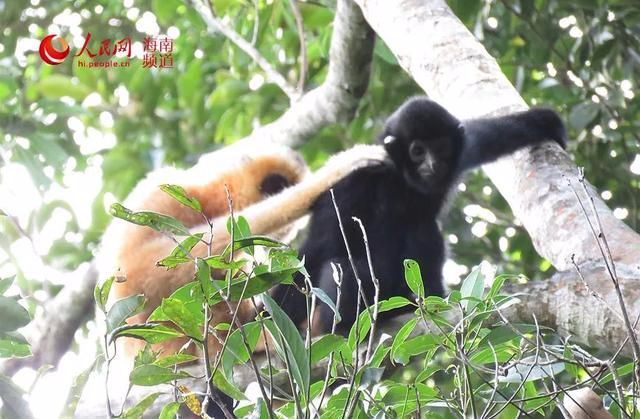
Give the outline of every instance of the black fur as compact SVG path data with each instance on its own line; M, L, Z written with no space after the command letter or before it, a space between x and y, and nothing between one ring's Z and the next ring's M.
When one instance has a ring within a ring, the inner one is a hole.
M424 97L415 97L403 104L388 120L379 138L390 156L388 161L358 170L338 182L333 189L358 274L362 280L364 293L371 304L374 294L361 233L358 225L350 219L354 216L361 219L367 231L374 271L380 282L380 300L398 295L410 297L411 293L404 280L403 259L415 259L420 265L426 291L431 295L443 295L442 271L445 249L444 242L436 220L448 195L463 172L511 153L526 146L552 140L565 147L565 127L556 113L547 109L534 109L502 117L460 121L438 104ZM314 286L322 288L335 302L336 294L330 263L340 263L344 272L340 310L343 319L338 329L343 333L349 330L356 317L357 286L338 224L330 194L326 191L313 205L309 237L300 250L306 261L305 265ZM300 324L307 316L303 295L284 285L276 291L276 298L296 323ZM318 306L319 322L315 329L324 332L330 330L334 313L324 304Z
M278 193L287 187L291 185L290 181L284 175L277 173L271 173L264 178L260 187L261 193L265 196L269 196L274 195Z

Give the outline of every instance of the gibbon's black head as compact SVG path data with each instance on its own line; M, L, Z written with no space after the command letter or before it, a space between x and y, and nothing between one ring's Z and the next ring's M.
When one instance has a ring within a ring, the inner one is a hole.
M287 187L291 186L290 180L285 176L279 173L271 173L264 178L260 186L260 191L263 196L271 196L277 194Z
M440 105L425 97L416 97L409 100L388 118L383 131L379 138L393 162L402 173L409 184L423 193L447 191L454 178L464 141L464 129L461 122Z

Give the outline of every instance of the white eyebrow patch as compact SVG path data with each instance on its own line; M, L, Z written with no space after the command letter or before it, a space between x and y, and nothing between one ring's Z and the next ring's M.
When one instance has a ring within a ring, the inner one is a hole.
M396 138L395 136L389 135L383 139L383 143L384 145L388 145L394 142L395 142Z

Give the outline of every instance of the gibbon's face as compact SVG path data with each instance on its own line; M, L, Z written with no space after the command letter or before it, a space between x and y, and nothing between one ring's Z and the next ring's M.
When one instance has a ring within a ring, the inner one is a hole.
M446 191L455 176L455 172L461 151L464 137L464 131L459 121L438 104L424 97L417 97L411 99L401 106L387 121L385 128L379 138L393 162L402 173L409 184L423 193L429 193Z

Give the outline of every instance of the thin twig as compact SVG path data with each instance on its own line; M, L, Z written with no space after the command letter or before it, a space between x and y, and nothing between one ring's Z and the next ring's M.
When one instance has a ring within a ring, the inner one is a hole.
M589 192L584 179L584 169L579 167L578 181L582 186L584 193L589 200L592 212L595 219L596 226L593 225L583 204L582 201L574 187L570 184L587 220L588 224L597 243L605 263L608 272L613 284L629 339L630 339L636 365L635 376L636 381L640 380L640 365L638 364L640 360L640 346L637 339L637 336L629 318L628 312L624 298L620 286L612 255L604 232L602 226L593 197Z
M342 221L342 219L339 208L336 201L333 188L329 190L331 195L332 201L337 218L339 226L345 247L347 252L347 256L355 278L358 285L358 292L367 310L369 309L369 306L361 285L362 283L355 264L354 258L353 258L346 234Z
M197 0L192 1L194 7L202 17L209 30L221 33L246 54L263 70L268 80L276 84L289 98L292 103L296 101L301 97L296 90L285 78L282 74L275 69L261 54L255 47L221 19L214 15L213 11L208 3Z
M259 323L261 327L261 332L263 336L267 361L269 368L269 403L268 408L271 410L273 407L273 390L274 386L273 379L273 366L271 358L271 352L268 341L268 332L263 318L260 314L258 309L258 305L254 297L250 297Z
M373 343L375 336L377 322L379 311L379 306L380 284L378 279L374 271L373 264L366 231L362 222L358 217L351 217L357 223L358 223L362 233L371 280L374 287L373 316L372 314L370 334L365 358L367 363L371 360Z
M586 280L579 266L575 260L575 254L572 254L570 260L579 278L589 293L595 298L602 304L619 319L623 321L622 315L617 311L612 308L600 294L596 293L590 286Z
M336 293L336 311L334 314L331 330L331 334L335 334L337 326L338 320L341 296L341 291L343 274L342 267L338 264L331 263L331 267L333 272L333 278L337 288ZM334 359L334 352L331 352L326 373L318 407L321 408L328 388L330 376Z
M300 71L297 89L299 94L303 94L305 86L308 66L307 56L306 41L304 32L304 28L302 16L296 2L298 0L289 0L296 24L299 39L300 49L300 54L299 58L300 62Z
M341 216L339 208L336 201L333 187L330 191L332 201L345 247L347 252L348 258L355 277L358 289L357 296L355 325L354 325L356 332L356 353L354 359L354 369L350 381L349 390L346 402L347 407L343 412L342 418L349 417L356 403L351 400L355 387L356 377L358 373L359 363L358 345L360 340L359 332L360 304L361 300L365 304L367 312L369 309L362 287L362 283L358 274L354 259L353 259ZM353 400L357 400L357 396Z

